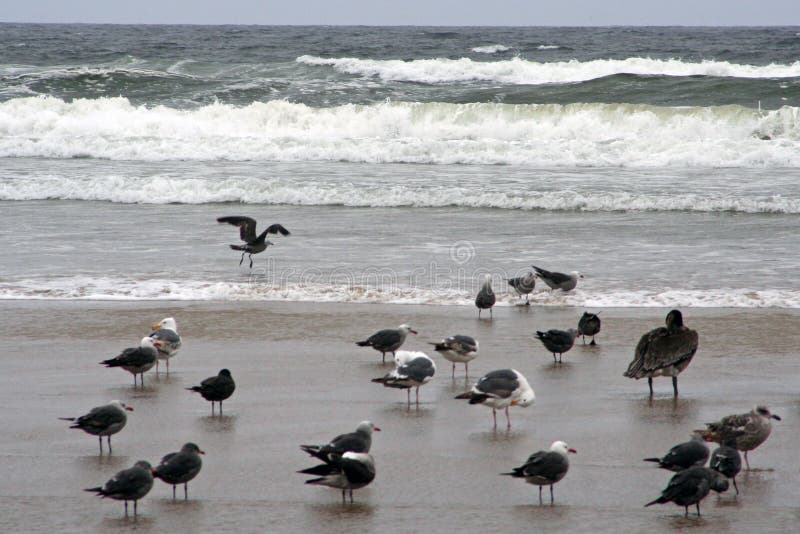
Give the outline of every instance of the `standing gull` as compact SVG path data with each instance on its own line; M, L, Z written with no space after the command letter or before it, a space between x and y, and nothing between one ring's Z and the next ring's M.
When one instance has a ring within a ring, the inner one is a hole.
M222 401L228 399L233 393L235 389L235 383L228 369L221 369L217 376L210 377L202 381L200 386L192 386L186 390L200 393L202 397L212 403L212 417L214 414L214 401L219 402L219 412L222 416Z
M478 353L478 342L474 338L464 335L455 335L446 338L437 343L431 343L436 351L453 364L452 367L453 379L455 375L456 362L465 363L465 377L468 377L468 363L477 357Z
M671 310L666 317L666 327L661 327L650 331L642 336L635 350L635 356L623 376L638 379L647 377L650 390L650 397L653 397L652 376L672 376L674 396L678 397L678 376L690 363L698 348L699 338L697 332L684 326L681 312L677 310Z
M529 273L521 277L512 278L507 280L508 285L512 287L518 294L520 298L524 295L525 297L525 305L529 305L529 294L535 289L536 275L530 271Z
M321 485L341 489L343 502L346 503L346 493L349 489L351 504L353 500L353 490L362 488L369 484L375 477L376 471L373 457L367 453L346 452L340 457L334 456L323 464L297 472L299 473L316 475L320 478L308 479L305 484Z
M744 432L740 430L725 432L721 437L721 445L712 452L709 463L709 467L732 480L737 496L739 493L735 478L741 470L741 456L736 447L736 439Z
M585 336L592 336L592 340L589 344L593 346L597 344L594 339L595 335L599 333L601 328L601 321L598 315L587 312L585 311L578 324L578 335L582 335L583 344L586 344L585 340Z
M417 331L413 330L408 324L402 324L396 329L385 329L379 331L363 341L355 342L359 346L369 346L382 353L382 363L385 363L385 356L387 352L391 352L394 358L396 352L403 344L408 333L417 334Z
M482 309L489 309L491 319L493 316L492 309L496 301L496 297L491 286L492 279L490 274L486 274L484 278L484 282L475 299L475 304L479 311L479 317L480 319Z
M578 333L577 329L572 328L565 331L563 330L552 329L545 332L541 331L536 331L536 337L542 342L546 349L552 353L554 358L554 363L562 363L562 354L568 351L573 347L575 339ZM556 354L558 354L558 358L556 360Z
M117 500L123 500L125 505L125 515L128 516L128 501L133 501L134 517L137 515L137 501L142 498L151 490L154 481L151 464L146 461L139 461L132 467L118 472L101 487L88 488L83 491L93 492L104 498L107 497Z
M195 444L190 442L183 445L180 451L170 453L164 456L158 466L152 469L153 476L160 479L166 483L172 485L173 493L173 501L176 497L176 485L180 484L184 484L185 499L188 499L188 482L195 478L202 468L202 459L200 455L206 454Z
M539 503L542 504L542 487L546 485L550 486L551 504L554 503L553 485L565 477L569 468L568 454L577 452L562 441L554 441L548 451L542 450L531 454L522 466L513 468L512 472L501 474L519 478L524 478L526 482L539 486Z
M653 462L657 462L661 468L676 472L692 467L704 465L709 456L709 449L705 444L702 437L698 434L694 433L691 440L674 446L661 458L645 458L644 461Z
M507 420L507 429L511 429L509 407L514 406L526 407L534 403L535 395L526 378L520 373L513 369L503 369L489 372L478 380L471 390L454 398L459 399L468 399L470 404L482 404L492 408L494 424L494 428L497 429L496 413L497 409L505 409Z
M394 370L379 378L372 379L372 382L381 383L386 387L393 388L406 389L408 398L408 406L410 406L410 388L416 387L416 405L419 406L419 387L429 382L435 374L436 367L434 361L423 352L415 351L399 351L395 357L395 362L396 366Z
M99 362L107 367L119 367L133 374L135 388L137 384L136 375L140 375L142 388L143 386L143 374L150 369L156 364L158 355L158 348L160 342L150 337L144 337L141 341L139 347L135 347L124 349L123 352L114 358L109 359Z
M693 504L697 507L697 515L700 516L700 510L699 503L712 489L718 493L726 491L730 485L724 476L706 467L696 466L679 472L673 476L659 498L647 503L645 507L655 504L661 504L673 502L677 505L685 507L685 515L688 516L688 507Z
M110 436L117 433L126 425L127 419L126 411L133 411L133 408L117 400L114 400L105 405L93 408L86 414L76 418L60 418L60 419L75 422L70 428L75 428L80 429L89 434L98 436L101 456L103 452L102 437L106 435L109 453L110 455L112 451L110 440Z
M159 343L157 347L158 351L158 359L156 362L156 371L158 375L158 360L166 360L167 376L169 373L169 359L176 355L181 346L181 338L177 331L177 325L174 317L163 318L159 323L152 325L153 332L149 336Z
M260 234L256 236L256 221L250 217L242 216L227 216L218 218L216 222L223 223L227 223L239 227L241 239L246 245L229 245L232 250L242 251L242 254L239 265L242 264L245 254L249 254L250 264L251 269L253 265L252 255L264 251L272 242L266 240L267 234L280 234L284 236L290 235L290 232L280 224L276 223L269 226Z
M770 435L772 428L771 419L782 420L779 416L772 414L767 406L757 405L748 413L731 415L723 417L720 421L706 424L706 429L697 431L708 441L721 443L726 434L736 433L736 448L743 452L747 469L750 469L747 453L761 445Z
M579 271L573 271L568 274L557 272L553 272L542 269L535 266L532 266L539 278L553 290L560 289L565 292L573 289L576 287L578 278L583 278L583 276Z
M345 452L367 453L370 451L373 431L381 431L370 421L361 421L354 432L339 435L335 437L328 443L324 445L300 445L301 449L311 455L327 463L331 461L333 457L341 457Z

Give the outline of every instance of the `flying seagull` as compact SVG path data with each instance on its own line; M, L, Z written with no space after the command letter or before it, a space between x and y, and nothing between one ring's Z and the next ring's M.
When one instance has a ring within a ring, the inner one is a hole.
M729 415L716 422L706 424L707 429L695 431L702 435L706 440L721 443L727 434L736 433L737 435L735 443L738 450L743 451L747 469L750 469L747 453L761 445L770 435L772 428L771 420L782 420L779 416L771 413L768 407L761 405L757 405L749 413Z
M412 387L416 387L416 404L419 405L419 387L429 382L435 374L436 368L434 361L423 352L415 351L399 351L395 357L395 362L396 366L394 370L379 378L372 379L372 382L381 383L386 387L392 388L407 389L408 404L410 407L410 391Z
M455 375L456 362L465 363L465 377L468 377L468 363L477 357L478 353L478 341L469 336L463 335L455 335L446 338L437 343L431 343L436 351L453 364L452 367L453 379Z
M645 507L655 504L661 504L673 502L677 505L685 507L685 515L688 516L688 507L693 504L697 507L697 515L700 516L700 502L712 489L719 493L727 491L729 484L726 478L719 473L706 467L696 466L679 472L673 476L659 498L647 503Z
M152 469L153 476L160 479L166 483L172 485L173 493L173 501L176 497L176 485L180 484L184 484L185 499L188 499L188 482L195 478L202 468L202 459L200 455L206 454L195 444L190 442L183 445L180 451L170 453L164 456L158 466Z
M562 441L554 441L548 451L542 450L531 454L522 466L513 468L512 472L500 474L520 478L524 478L526 482L539 486L539 503L542 504L542 487L546 485L550 486L551 504L554 502L553 485L565 477L569 468L568 454L578 452Z
M568 274L548 271L535 266L532 266L536 272L537 276L549 286L551 290L560 289L565 292L573 289L576 287L578 279L584 277L579 271L573 271Z
M697 332L684 326L681 312L677 310L671 310L666 317L666 327L661 327L650 331L642 336L635 350L635 356L623 376L638 379L647 377L650 390L650 397L653 397L652 376L672 376L674 396L678 397L678 375L689 365L697 350L699 342L699 338Z
M166 360L167 376L169 373L169 359L176 355L182 344L181 338L177 331L177 325L175 319L170 316L161 320L159 323L152 325L152 332L149 336L157 341L158 357L156 364L156 371L158 375L159 360Z
M536 275L530 271L529 273L521 277L512 278L507 280L508 285L512 287L518 294L520 298L524 295L525 297L525 305L529 305L529 294L535 289Z
M200 393L202 397L212 403L212 417L214 414L214 402L219 402L219 412L222 416L222 401L228 399L233 393L235 389L235 383L228 369L221 369L217 376L210 377L202 381L200 386L192 386L186 390Z
M367 453L370 451L373 431L381 431L370 421L361 421L354 432L339 435L335 437L328 443L324 445L300 445L301 449L311 455L327 463L331 462L333 457L341 457L345 452Z
M100 451L101 456L103 452L102 437L106 435L109 453L110 455L112 452L110 437L120 431L126 425L127 419L126 411L133 411L133 408L117 400L114 400L105 405L93 408L86 414L76 418L59 418L75 423L69 428L75 428L80 429L89 434L98 436Z
M597 344L594 339L595 335L599 333L601 328L601 321L598 315L587 312L584 312L578 323L578 335L582 335L583 344L586 344L585 340L585 336L591 336L592 340L589 344L593 346Z
M382 363L385 363L385 356L387 352L391 352L394 358L396 352L404 343L408 333L417 334L417 331L413 330L408 324L402 324L396 329L384 329L377 332L365 340L356 342L357 346L369 346L382 353Z
M507 420L507 429L511 428L509 412L509 407L514 406L526 407L534 403L535 395L526 378L520 373L513 369L502 369L489 372L478 380L471 390L455 397L457 399L468 399L470 404L481 404L492 408L495 430L497 426L496 413L497 409L505 409Z
M139 461L132 467L118 472L101 487L88 488L83 491L93 492L104 498L107 497L117 500L123 500L125 505L125 515L128 516L128 501L133 501L134 517L136 517L138 500L142 498L151 490L154 481L151 464L146 461Z
M491 285L492 280L491 275L487 273L484 278L484 282L475 299L475 304L479 311L479 317L480 319L482 309L489 309L491 319L493 315L492 309L496 302L496 296L493 291Z
M320 485L341 489L343 502L346 503L346 493L349 489L351 504L353 500L353 490L362 488L370 483L375 477L376 471L373 457L369 453L345 452L341 457L334 456L324 463L298 472L299 473L315 475L320 478L308 479L305 484Z
M107 367L119 367L133 374L134 382L134 388L137 384L136 375L141 376L141 384L143 388L143 374L154 366L157 362L159 342L150 337L144 337L141 341L139 347L135 347L124 349L122 353L115 357L99 362Z
M248 254L250 259L250 269L253 265L252 255L264 251L272 242L266 240L267 234L279 234L285 236L290 235L290 232L280 224L276 223L269 226L260 234L256 236L256 221L250 217L242 216L227 216L218 218L216 222L223 223L227 223L239 227L241 239L246 245L230 245L231 249L243 252L239 265L242 264L245 254Z
M578 333L577 329L572 328L565 331L563 330L552 329L545 332L541 331L536 331L536 337L542 342L546 349L552 353L554 358L554 363L561 363L562 354L568 351L573 347L575 339ZM556 360L556 354L558 354L558 358Z

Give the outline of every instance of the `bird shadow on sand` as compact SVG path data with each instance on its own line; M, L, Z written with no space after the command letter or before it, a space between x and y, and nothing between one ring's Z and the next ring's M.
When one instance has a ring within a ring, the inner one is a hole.
M550 501L549 491L546 486L543 492L543 502L540 504L538 500L538 489L534 490L531 495L531 502L527 504L515 505L512 508L513 513L521 518L534 517L538 520L546 519L551 520L563 519L567 517L571 509L570 505L560 504L557 499L552 505Z
M203 501L191 498L191 487L190 490L190 495L189 499L184 499L182 494L184 489L179 484L178 491L178 497L174 500L171 495L148 500L154 505L171 513L197 513L202 511L204 507ZM171 485L162 485L165 487L171 492Z
M399 403L395 403L385 406L382 411L386 413L389 416L398 416L402 418L428 418L433 416L435 412L435 406L433 403L421 402L417 406L413 401L410 406L405 402Z
M470 433L469 438L471 440L482 441L489 444L506 443L512 443L523 439L526 435L525 433L513 427L510 430L506 428L505 424L502 425L498 424L498 428L496 429L489 428L488 430Z
M137 385L134 389L134 385L122 386L115 386L108 389L109 395L115 398L144 399L151 399L156 398L159 388L151 383L146 383L143 387Z
M370 517L374 514L376 507L370 503L357 500L350 504L348 495L347 503L343 503L340 499L325 503L306 504L305 508L308 513L322 520L329 520L338 521L351 519L356 520ZM358 489L354 494L354 498L358 500L359 494ZM362 498L365 498L365 494L361 494ZM340 492L336 493L341 496ZM352 529L357 531L357 528Z
M565 361L558 363L551 361L548 363L539 366L540 371L551 377L558 378L565 378L569 372L573 369L572 363Z
M211 414L197 418L197 422L205 432L214 433L226 433L235 431L235 427L237 416L225 414L221 415L217 414L212 416Z
M106 518L101 521L101 526L100 531L109 532L121 532L131 530L136 530L140 529L148 531L155 526L156 522L154 518L144 515L141 509L135 517L132 513L132 504L129 504L129 516L124 514L123 506L120 503L120 516L115 518Z
M446 387L446 390L451 394L460 394L469 391L476 380L468 378L456 376L456 378L451 380Z
M652 399L646 396L633 404L634 408L634 415L643 422L650 424L655 422L672 423L685 423L696 420L699 414L700 404L696 399L684 398L675 398L671 395L656 396ZM687 429L687 436L689 432L692 429Z
M82 456L77 459L78 464L82 467L89 469L100 467L109 467L121 469L128 466L132 461L130 456L122 455L113 455L109 456L107 452L104 451L103 457L98 454L91 456Z

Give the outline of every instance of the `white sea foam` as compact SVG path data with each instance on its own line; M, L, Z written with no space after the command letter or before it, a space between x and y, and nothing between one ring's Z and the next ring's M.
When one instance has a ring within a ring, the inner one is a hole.
M560 49L561 47L557 45L539 45L537 48L537 49L542 50L549 50Z
M488 45L475 47L471 49L474 53L494 54L496 53L508 51L510 48L504 45L498 44Z
M26 280L0 283L0 300L119 300L138 301L165 300L188 301L281 301L371 303L474 306L474 296L455 290L395 287L387 289L348 285L288 284L277 286L261 283L256 276L248 283L214 281L157 279L141 281L111 278L72 277L42 280ZM537 291L531 295L531 304L537 306L564 306L588 308L676 307L731 308L800 308L800 290L709 289L705 290L689 290L585 292L578 290L569 293ZM516 306L520 299L509 293L498 293L498 306Z
M304 55L295 60L300 63L313 66L329 66L341 72L364 76L374 76L387 81L401 81L436 84L482 81L510 84L529 85L581 82L619 74L631 74L651 76L704 76L746 78L791 78L800 77L800 61L788 64L751 65L709 60L698 62L688 62L677 59L657 59L638 57L623 59L601 59L586 61L537 62L518 57L496 61L474 61L470 58L452 59L443 58L414 60L410 61L362 59L352 57L332 58Z
M516 105L492 103L453 104L441 103L387 103L316 108L280 100L255 103L240 107L218 103L194 109L136 106L124 98L77 99L69 103L52 97L21 97L0 103L0 157L94 158L143 161L184 160L340 161L381 163L472 164L553 167L800 167L800 107L786 107L765 113L737 106L669 108L629 104Z

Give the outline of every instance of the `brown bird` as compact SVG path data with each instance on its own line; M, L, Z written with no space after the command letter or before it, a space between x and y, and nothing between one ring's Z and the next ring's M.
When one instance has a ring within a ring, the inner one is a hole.
M623 376L639 379L647 376L651 398L653 395L652 378L656 376L672 376L674 396L678 397L678 376L690 363L698 348L699 338L697 332L684 326L681 312L677 310L671 310L666 317L666 326L654 329L642 336L635 350L635 356Z
M747 469L750 469L747 453L761 445L770 435L772 428L771 420L782 420L779 416L772 414L767 406L757 405L748 413L731 415L723 417L720 421L706 424L706 429L697 431L704 439L722 444L726 437L732 434L736 435L735 446L737 450L745 452L744 456Z

